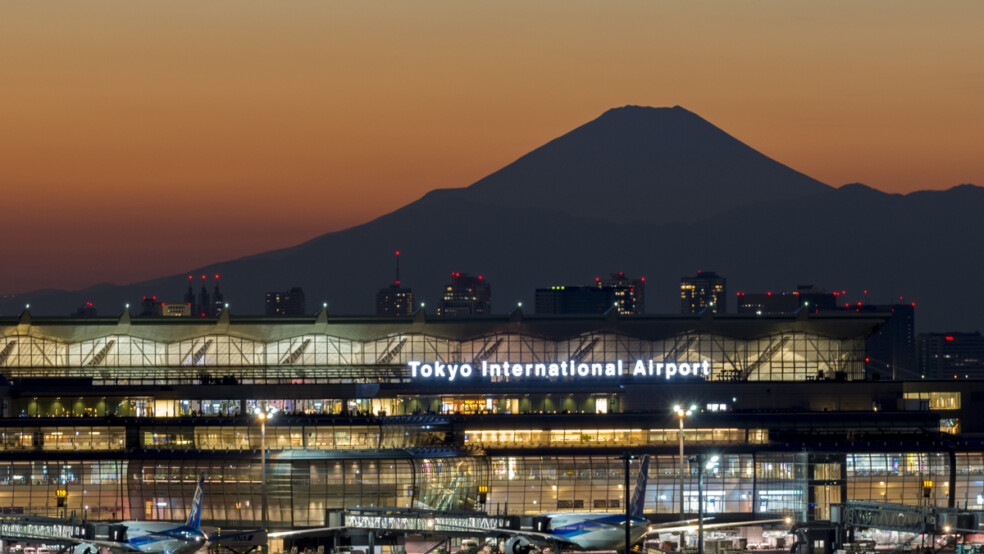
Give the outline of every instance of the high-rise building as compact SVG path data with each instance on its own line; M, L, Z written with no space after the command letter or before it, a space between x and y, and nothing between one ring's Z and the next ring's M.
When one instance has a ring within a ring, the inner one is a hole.
M456 272L451 274L450 282L446 285L442 298L437 307L437 315L449 317L465 317L479 315L489 315L491 311L491 288L489 283L480 275L476 277L471 275Z
M73 315L76 317L98 317L98 312L93 302L89 301L85 301L81 306Z
M396 279L392 284L379 290L376 296L376 313L379 316L398 317L408 317L413 314L414 304L414 297L411 289L401 285L399 258L400 258L400 251L395 251L396 271Z
M871 377L882 379L917 379L920 373L914 324L915 303L900 304L868 304L840 307L838 311L844 310L867 313L891 314L888 320L869 337L866 343L866 372Z
M376 299L376 315L380 316L395 317L408 317L412 314L414 306L414 298L412 290L407 287L403 287L397 282L381 289L377 292Z
M220 277L217 273L214 277L215 279L215 286L212 294L209 294L207 287L207 275L201 275L202 285L196 298L193 288L194 276L189 274L189 286L184 298L185 303L189 306L192 315L200 317L215 317L224 307L224 298L219 288L218 282Z
M616 302L615 290L611 287L579 286L554 286L549 288L536 289L535 298L535 313L539 315L566 314L597 314L604 313L613 308Z
M631 280L622 272L610 274L610 279L604 280L596 277L596 287L611 290L614 296L613 303L617 304L618 314L623 315L640 315L645 313L645 301L644 297L645 285L645 278Z
M726 278L719 276L714 272L698 271L697 276L681 277L681 313L694 314L702 312L705 308L714 313L722 314L727 313L726 306L727 291Z
M141 302L139 316L149 317L162 315L161 307L163 303L163 300L158 300L157 296L143 296Z
M736 312L740 314L767 315L786 315L794 313L802 307L813 313L823 310L831 310L837 308L839 294L835 292L828 292L810 285L800 285L793 291L785 291L758 293L748 293L740 292L736 294L737 305Z
M265 316L301 316L305 315L305 295L303 289L299 287L292 287L288 291L282 292L267 292L265 299Z
M984 379L984 339L979 332L969 333L951 332L949 333L928 333L918 335L918 348L921 373L928 379Z

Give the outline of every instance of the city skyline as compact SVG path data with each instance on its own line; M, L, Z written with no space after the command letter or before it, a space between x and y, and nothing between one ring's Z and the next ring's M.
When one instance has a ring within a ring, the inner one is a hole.
M980 4L878 3L829 7L776 4L693 6L627 2L604 8L586 3L566 3L560 13L514 5L456 7L436 1L419 7L327 4L272 11L259 4L178 4L161 9L106 2L74 7L36 3L4 7L0 45L10 56L0 100L15 108L0 114L5 158L0 174L11 229L0 252L21 266L0 276L0 294L48 288L78 289L101 282L130 283L293 244L386 214L434 189L466 186L608 108L629 104L687 107L777 160L835 187L857 181L891 193L983 182L974 144L981 123L979 37L973 27Z

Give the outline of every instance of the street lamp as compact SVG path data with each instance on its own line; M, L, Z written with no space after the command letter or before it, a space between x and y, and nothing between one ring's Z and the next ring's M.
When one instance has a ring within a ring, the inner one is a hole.
M698 554L704 554L704 516L703 481L704 471L713 469L719 461L719 457L715 455L708 458L703 454L698 454L695 458L698 469L698 535L697 539L698 545Z
M679 421L679 460L680 508L680 516L681 522L684 518L684 460L684 439L683 434L685 418L692 415L696 410L696 405L692 405L686 409L679 405L674 405L673 409ZM683 545L681 541L681 549Z
M266 459L267 455L265 425L266 421L272 418L277 409L269 405L255 410L255 414L260 423L261 429L261 517L263 530L266 530L268 526L268 513L266 467Z
M620 456L620 459L624 461L624 486L623 493L625 512L625 553L629 554L632 545L631 536L631 518L632 512L630 486L630 461L637 458L635 454L626 453Z

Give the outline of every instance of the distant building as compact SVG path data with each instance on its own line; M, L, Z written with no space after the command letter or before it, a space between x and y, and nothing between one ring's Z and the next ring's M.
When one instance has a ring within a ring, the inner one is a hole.
M438 303L437 310L437 316L454 317L466 317L478 315L489 315L491 311L491 286L481 275L477 277L456 272L451 274L450 282L446 285L442 298Z
M192 305L187 303L172 303L162 302L160 307L161 311L161 316L166 317L190 317L192 314Z
M794 313L802 307L813 313L823 310L832 310L838 307L839 294L835 292L828 292L810 285L800 285L793 291L786 291L759 293L749 293L739 292L736 296L737 303L736 312L740 314L763 315L786 315Z
M376 315L380 316L395 317L408 317L412 314L414 306L414 298L412 290L407 287L402 287L398 281L390 286L380 289L376 296Z
M979 332L969 333L937 333L919 334L918 339L918 353L922 374L928 379L984 379L984 339Z
M200 317L215 317L224 307L224 298L220 290L218 282L220 277L217 273L214 277L215 283L212 295L208 293L207 286L207 275L201 275L202 283L201 288L196 296L193 290L194 276L189 275L189 286L184 298L185 304L189 305L193 315Z
M302 288L298 287L294 287L284 292L267 292L265 299L265 315L285 317L290 316L301 316L305 315L305 295Z
M408 317L413 313L414 305L414 297L411 289L401 285L399 259L400 255L400 251L395 251L396 271L396 278L394 283L378 291L376 297L376 315L390 317Z
M85 301L76 311L73 315L76 317L98 317L98 312L93 302L89 301Z
M611 278L604 280L596 277L596 287L611 290L614 296L613 303L617 303L618 313L622 315L640 315L645 313L645 302L644 298L645 288L645 277L634 280L627 278L623 272L609 274Z
M825 314L851 312L890 314L888 320L867 339L865 365L867 377L881 379L910 379L919 376L914 329L914 304L840 304L842 293L826 291L810 285L800 285L793 291L781 291L761 293L737 293L737 313L745 315L776 316L788 316L804 309L808 313L820 313Z
M712 313L727 313L726 306L727 291L726 278L719 276L714 272L708 272L698 271L698 275L681 278L681 313L690 314L700 313L706 308L710 309Z
M917 355L917 347L914 322L915 304L899 304L870 304L840 307L838 311L853 311L863 313L890 313L890 317L866 342L866 373L871 377L882 379L917 379L921 372Z
M535 313L539 315L568 314L597 314L604 313L613 308L616 301L615 289L611 287L583 286L554 286L549 288L536 289L535 296Z
M140 305L139 316L145 317L162 316L162 311L161 306L164 302L158 300L157 296L150 296L152 297L143 296Z

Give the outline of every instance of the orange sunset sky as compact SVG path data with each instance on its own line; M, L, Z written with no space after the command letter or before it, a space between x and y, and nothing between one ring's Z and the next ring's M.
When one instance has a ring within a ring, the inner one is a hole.
M624 105L684 106L770 157L833 186L859 181L891 193L946 188L963 183L984 184L984 1L757 2L753 1L366 1L111 1L59 2L11 0L0 5L0 197L5 226L0 245L0 294L50 287L78 288L106 281L124 283L186 271L200 265L285 246L369 220L404 205L432 189L465 186L612 107Z

